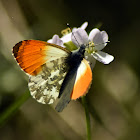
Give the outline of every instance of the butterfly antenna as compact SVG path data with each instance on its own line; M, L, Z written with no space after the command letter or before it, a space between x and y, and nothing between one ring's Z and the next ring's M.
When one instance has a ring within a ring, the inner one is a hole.
M73 32L72 31L72 30L69 23L67 23L67 25L75 39L79 47L80 47L80 45Z
M97 44L93 44L97 46L100 45L111 42L109 41L105 41L107 42Z

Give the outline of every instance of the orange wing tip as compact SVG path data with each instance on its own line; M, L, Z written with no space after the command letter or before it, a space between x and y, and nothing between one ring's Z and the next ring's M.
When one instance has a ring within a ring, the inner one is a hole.
M71 99L74 100L75 100L82 96L86 95L86 94L88 91L90 87L92 80L92 72L90 67L88 63L84 58L80 65L78 69L75 83L72 94L71 95Z
M25 41L21 41L14 46L13 49L13 54L17 62L21 68L22 70L26 72L26 74L32 75L36 75L40 72L42 68L41 67L45 62L45 53L47 49L46 45L47 43L43 41L35 40L23 40Z
M20 45L21 46L22 46L22 42L24 41L20 41L20 42L16 44L13 48L13 51L12 51L15 58L17 57Z

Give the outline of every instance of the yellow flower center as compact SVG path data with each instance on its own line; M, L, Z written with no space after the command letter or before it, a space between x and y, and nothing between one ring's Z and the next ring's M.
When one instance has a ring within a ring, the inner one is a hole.
M95 47L95 45L93 41L90 41L87 45L86 49L85 49L87 53L92 54L90 53L95 53L96 51L94 47Z

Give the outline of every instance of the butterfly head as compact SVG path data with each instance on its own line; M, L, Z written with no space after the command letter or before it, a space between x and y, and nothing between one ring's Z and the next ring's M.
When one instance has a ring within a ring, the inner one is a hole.
M79 53L84 56L86 46L83 44L82 44L79 49Z

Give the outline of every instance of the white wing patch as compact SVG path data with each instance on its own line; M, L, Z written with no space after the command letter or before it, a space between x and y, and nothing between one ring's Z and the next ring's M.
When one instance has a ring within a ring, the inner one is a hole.
M82 74L83 75L84 74L87 68L87 65L85 64L85 60L84 58L82 62L81 60L81 63L78 68L77 73L77 74L76 78L75 83L78 81Z
M68 70L68 68L65 62L64 63L65 59L66 58L62 57L61 58L54 60L51 61L46 63L47 64L42 65L42 72L39 74L35 76L29 76L29 81L28 85L30 90L31 95L39 102L44 104L49 103L47 104L52 104L56 99L59 95L59 91L61 87L61 85L65 77Z
M68 53L63 50L62 49L51 46L47 46L46 54L47 52L47 54L45 58L46 62L46 63L60 58L60 56L67 57L68 55ZM63 49L64 49L64 48L63 47Z

